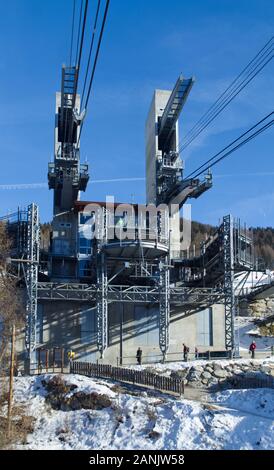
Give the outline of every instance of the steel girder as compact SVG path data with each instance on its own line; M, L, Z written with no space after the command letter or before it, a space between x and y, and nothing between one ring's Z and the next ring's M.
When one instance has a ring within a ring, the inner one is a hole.
M98 254L97 261L97 283L98 285L96 298L97 304L97 341L98 349L100 352L102 358L105 351L108 346L108 288L107 269L107 265L105 262L105 256L103 252Z
M166 257L165 264L160 261L159 268L159 343L160 349L163 355L164 361L168 350L169 346L169 334L170 312L170 300L169 277L170 279L169 273L168 260Z
M233 236L233 217L230 215L223 217L223 246L224 268L224 281L225 303L225 337L226 349L229 350L233 354L235 347L234 321L235 317L235 305L234 282L234 259Z
M26 282L27 294L26 317L26 328L25 341L29 359L31 363L35 361L34 357L36 345L37 310L37 298L38 276L39 248L40 235L39 220L39 213L38 206L32 204L28 206L27 215L27 255Z
M96 302L98 292L101 292L101 287L94 284L64 283L38 282L38 300L45 300L66 301ZM187 307L209 305L223 301L224 297L224 290L220 288L200 288L176 287L168 286L170 304L178 307L183 306ZM151 304L155 303L159 303L159 286L139 286L117 285L108 284L107 289L107 296L108 302L131 302Z

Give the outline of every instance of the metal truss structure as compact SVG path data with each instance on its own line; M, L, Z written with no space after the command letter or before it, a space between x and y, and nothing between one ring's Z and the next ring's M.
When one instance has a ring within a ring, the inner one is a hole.
M170 311L170 300L169 277L169 273L168 258L166 258L164 263L160 261L159 270L159 343L160 349L163 355L164 360L169 347L169 333Z
M100 290L96 284L66 283L38 282L38 300L62 300L86 302L96 302L97 298L97 294ZM203 288L173 287L169 286L169 292L170 304L176 306L187 306L191 311L191 307L201 307L222 301L224 298L224 293L222 288ZM119 302L154 303L159 303L159 286L139 286L117 285L108 284L107 289L108 302Z
M37 301L77 301L96 306L97 345L102 358L108 345L108 304L113 302L155 305L159 306L159 345L164 360L168 351L170 318L172 310L181 309L182 315L189 315L218 303L225 303L225 348L233 354L235 348L234 329L235 305L234 284L234 270L243 266L249 269L252 263L247 254L247 237L241 234L240 226L235 228L231 215L224 217L222 224L204 248L202 256L192 258L170 259L171 246L169 224L169 215L155 214L155 237L147 241L142 235L152 231L145 214L141 229L133 217L132 228L138 236L129 240L116 239L109 235L116 225L101 202L103 209L98 218L96 242L85 255L85 262L90 263L87 278L78 274L79 249L74 230L79 215L76 210L79 192L85 190L89 179L87 164L81 165L79 149L80 129L84 116L80 111L80 97L77 93L78 67L63 67L61 92L56 96L55 145L54 162L49 164L48 178L49 188L54 190L54 210L52 244L49 259L49 282L38 282L39 256L39 218L38 207L34 204L28 206L26 224L28 235L24 235L25 224L18 225L19 235L18 253L22 256L22 269L25 273L27 295L26 344L30 365L35 361L37 310ZM211 174L206 175L204 180L183 178L183 166L177 147L178 118L193 84L193 78L185 79L180 76L158 121L157 133L155 129L156 154L151 155L155 162L157 196L155 200L158 206L164 202L168 207L173 203L181 207L188 198L197 198L212 186ZM190 283L179 276L185 270L189 270L193 275ZM125 228L126 219L120 218L120 233ZM66 279L72 282L61 282Z
M225 339L226 349L233 354L235 349L234 330L235 308L234 281L234 250L233 243L234 239L233 226L233 219L231 215L223 217L223 250L224 272L224 281L225 303Z
M39 213L38 206L34 204L28 205L27 216L27 230L28 234L27 239L27 255L26 278L27 299L26 312L26 332L25 339L26 347L30 364L36 361L34 357L36 345L36 334L37 312L37 298L38 276L39 252L40 231L39 226Z
M214 261L216 252L220 253L221 266L212 268L211 260L205 263L208 270L213 269L213 284L201 285L188 285L183 282L170 282L171 266L167 256L158 261L136 260L120 270L114 275L108 275L108 259L101 246L98 246L96 263L97 275L96 282L86 283L72 282L68 283L56 282L38 282L39 246L39 221L38 208L34 203L27 208L27 230L26 245L23 250L26 254L21 263L22 268L25 272L27 294L26 346L30 363L34 360L36 341L37 301L77 301L97 306L97 345L102 357L108 345L108 303L135 303L159 306L159 346L164 358L168 350L169 344L169 332L170 312L182 309L182 315L189 315L217 303L225 303L225 340L226 348L232 355L235 350L234 319L236 312L235 284L234 280L239 273L240 265L251 267L251 258L244 253L240 264L239 243L238 237L243 238L238 225L230 215L224 217L218 232L220 248L214 246L216 242L213 236L211 257ZM131 269L128 279L135 279L134 284L121 283L120 272L124 269ZM222 276L216 280L215 275L221 268ZM210 249L206 247L205 253ZM139 281L144 284L137 285ZM247 244L251 243L248 238Z
M96 290L97 316L97 341L98 349L100 352L102 358L108 345L108 287L107 270L107 266L105 262L105 256L103 252L100 252L97 257L97 284L98 286Z

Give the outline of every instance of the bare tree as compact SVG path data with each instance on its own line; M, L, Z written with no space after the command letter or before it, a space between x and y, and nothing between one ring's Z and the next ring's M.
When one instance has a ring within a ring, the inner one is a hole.
M23 318L23 306L21 293L18 284L17 278L11 275L8 268L7 260L9 256L11 244L6 230L6 226L4 223L0 223L0 365L1 365L8 347L12 330L12 326L21 327Z

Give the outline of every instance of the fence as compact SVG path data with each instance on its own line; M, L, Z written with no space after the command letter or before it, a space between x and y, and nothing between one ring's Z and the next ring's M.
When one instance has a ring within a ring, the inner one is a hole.
M175 393L181 395L184 393L184 384L182 380L175 378L160 376L154 373L149 372L145 370L137 370L119 367L114 367L110 365L98 364L83 362L72 362L70 366L70 372L76 374L84 375L89 377L110 378L118 381L151 387L158 390Z
M142 354L142 364L145 365L157 363L182 362L186 362L183 355L183 351L176 352L167 352L164 362L163 359L163 355L158 353ZM197 356L194 351L187 354L187 361L203 360L207 360L230 359L229 351L205 351L203 352L198 352ZM116 356L116 362L117 366L121 365L126 366L133 365L137 365L136 354L131 356Z
M30 372L32 374L41 374L45 372L53 372L58 371L62 373L64 372L69 361L65 359L65 349L62 347L55 347L51 349L43 348L37 348L36 354L37 352L37 362L33 363Z

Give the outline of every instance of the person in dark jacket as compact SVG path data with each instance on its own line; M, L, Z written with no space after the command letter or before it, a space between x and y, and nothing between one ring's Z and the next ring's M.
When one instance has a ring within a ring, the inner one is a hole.
M255 357L256 344L254 340L253 340L251 344L250 343L249 352L251 353L252 357L253 360Z
M136 358L139 365L141 365L142 361L142 351L140 347L139 347L136 354Z
M187 346L183 343L183 354L184 360L186 363L188 359L189 347Z

